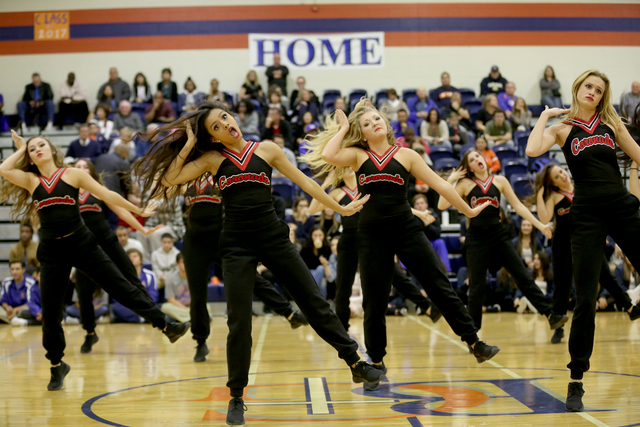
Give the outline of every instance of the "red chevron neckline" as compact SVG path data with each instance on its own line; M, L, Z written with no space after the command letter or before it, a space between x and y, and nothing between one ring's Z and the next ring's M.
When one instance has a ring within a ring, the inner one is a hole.
M234 163L240 170L245 171L250 159L258 144L256 142L248 141L243 150L239 153L227 148L223 149L221 153L222 155Z
M577 126L584 130L589 134L593 134L595 130L600 122L600 113L595 113L589 120L588 122L575 117L564 122L566 123Z
M376 153L369 149L365 149L365 151L379 171L382 171L400 148L399 146L391 146L382 156L378 156Z
M79 195L78 197L80 204L85 204L88 199L90 195L91 194L87 191L83 189L80 189L79 191Z
M473 180L483 193L484 194L486 194L492 183L494 176L490 174L486 181L483 181L476 177L473 178Z
M195 183L196 189L198 193L199 194L203 194L206 189L209 185L214 186L213 179L214 178L210 175L207 180L201 181L203 180L197 180Z
M574 193L569 193L559 189L557 192L558 193L562 195L567 198L570 202L573 202L573 199Z
M64 172L68 168L59 168L52 176L47 178L40 174L38 177L44 189L45 189L49 195L55 187Z
M352 189L348 187L346 185L342 187L341 188L352 201L358 196L359 192L357 187L354 189Z

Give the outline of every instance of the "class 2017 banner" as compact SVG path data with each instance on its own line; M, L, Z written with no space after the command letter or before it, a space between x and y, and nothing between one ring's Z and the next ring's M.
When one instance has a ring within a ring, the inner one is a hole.
M342 69L382 68L384 64L384 32L367 32L363 33L300 34L263 34L249 33L250 65L253 69L273 65L273 53L279 53L281 58L281 64L293 69Z

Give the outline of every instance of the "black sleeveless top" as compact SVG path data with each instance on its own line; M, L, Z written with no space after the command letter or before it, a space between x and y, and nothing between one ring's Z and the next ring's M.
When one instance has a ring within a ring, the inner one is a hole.
M215 181L211 175L206 181L199 180L192 183L187 189L185 196L185 205L189 208L187 226L197 225L202 226L221 226L222 216L222 199L215 190Z
M360 223L372 223L384 221L403 213L412 212L407 197L407 189L410 173L393 157L400 150L400 146L392 146L381 157L368 149L364 150L369 157L360 167L356 174L359 189L363 196L370 195L370 199L364 204L360 214Z
M358 212L351 216L342 216L341 222L344 230L348 229L353 230L358 228L359 219L360 213ZM340 188L345 194L340 201L339 204L345 206L352 202L359 194L357 187L355 189L351 189L345 185Z
M32 195L32 199L41 224L40 231L40 236L44 239L62 237L72 233L84 225L83 221L80 215L79 206L77 201L79 190L63 181L61 178L66 168L60 168L49 178L39 175L40 184L37 186Z
M600 116L597 112L588 123L576 118L565 122L573 126L562 148L574 182L575 187L574 191L576 200L583 199L595 199L605 196L625 194L626 190L623 184L616 156L616 150L615 135L611 128L600 121Z
M494 175L490 175L486 181L482 181L475 177L471 180L476 184L471 190L467 196L467 201L472 209L488 201L491 204L487 207L475 217L470 219L469 224L470 228L475 227L486 227L500 224L500 200L501 192L493 185Z
M264 160L253 153L259 144L255 142L248 142L241 153L226 149L220 152L225 158L220 165L216 178L222 195L225 212L225 222L248 222L275 212L273 205L271 193L271 179L272 167Z
M570 210L573 200L574 193L568 193L558 189L557 193L562 195L564 197L554 206L554 216L556 225L555 230L557 232L561 232L568 233L570 229L570 221L569 216Z
M78 196L79 208L82 217L87 227L91 229L89 224L102 221L106 221L104 214L104 202L98 199L90 193L81 189Z

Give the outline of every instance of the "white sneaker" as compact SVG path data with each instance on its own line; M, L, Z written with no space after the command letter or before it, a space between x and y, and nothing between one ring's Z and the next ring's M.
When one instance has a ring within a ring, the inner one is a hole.
M54 127L53 129L53 122L48 122L44 130L45 132L49 132L53 131Z
M68 325L76 325L80 324L80 320L77 318L69 316L68 316L63 320L63 324Z
M626 291L629 296L631 300L634 305L638 303L640 300L640 286L636 286L634 289Z
M28 130L26 123L22 122L21 124L21 128L22 134L23 136L27 134Z
M28 320L26 319L15 317L11 319L11 325L14 326L28 326Z
M517 313L519 314L523 314L526 310L528 306L528 299L525 297L521 297L523 298L520 298L519 304L516 310Z
M97 323L100 324L106 324L110 323L110 318L106 316L101 316L97 319Z

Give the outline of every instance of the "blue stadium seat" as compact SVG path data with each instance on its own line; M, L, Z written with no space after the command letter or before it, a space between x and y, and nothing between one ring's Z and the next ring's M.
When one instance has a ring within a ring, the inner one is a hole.
M328 89L323 92L323 105L325 105L329 100L333 105L333 102L336 98L341 96L341 94L340 90L334 89Z
M460 234L447 234L441 236L445 242L447 249L450 253L456 253L461 251L462 249L462 244L459 239L460 238Z
M461 158L468 150L475 150L475 143L473 144L469 143L461 146L460 155Z
M417 90L412 88L410 89L404 89L402 92L402 100L404 100L406 102L411 98L416 96Z
M247 141L259 142L261 141L261 137L259 135L255 134L243 134L243 139L245 139Z
M533 194L533 186L528 174L525 175L521 174L513 174L510 178L510 182L516 195L517 195L519 199L523 199Z
M292 181L285 177L273 177L272 180L272 188L274 193L276 193L286 201L288 207L292 204L296 196L295 185Z
M254 99L250 99L251 105L252 103L254 107L254 111L259 112L262 110L262 105L258 100Z
M518 151L519 157L524 157L527 143L529 135L530 135L531 131L516 131L513 135L513 140L515 144Z
M367 97L367 91L363 89L354 89L349 92L347 99L348 98L349 105L350 104L355 100L356 100L356 104L362 97Z
M459 162L457 159L451 158L442 158L435 161L434 160L434 165L433 169L437 171L448 171L453 168L457 168L459 166Z
M528 162L528 169L530 172L534 172L534 165L537 161L541 159L545 159L546 160L545 164L549 162L550 162L549 153L548 151L536 157L531 157L527 156Z
M474 132L470 130L468 130L467 133L468 144L471 145L473 145L475 147L476 136Z
M383 102L388 99L387 93L388 89L384 88L386 89L378 89L375 93L375 104L378 109L382 103Z
M504 145L498 145L493 147L493 150L498 158L502 164L504 162L508 159L514 159L518 157L518 153L516 149L507 146L503 144Z
M508 179L514 174L526 175L528 172L527 163L526 159L506 159L505 162L501 162L503 174Z
M476 98L469 101L465 103L465 107L469 110L470 115L476 115L482 107L482 101Z
M434 166L439 160L446 159L450 159L455 160L456 163L458 163L458 159L454 159L453 153L447 150L445 151L434 151L433 149L437 147L431 147L431 152L429 156L433 163L434 161Z
M235 94L231 92L225 91L224 94L225 100L230 107L234 107L236 103L235 100Z

